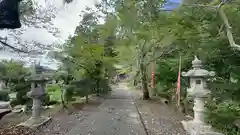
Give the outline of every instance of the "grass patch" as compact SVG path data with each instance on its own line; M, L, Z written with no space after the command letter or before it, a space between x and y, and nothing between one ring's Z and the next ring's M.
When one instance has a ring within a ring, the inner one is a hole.
M61 92L62 88L57 84L48 84L47 87L47 94L49 95L50 99L50 101L54 101L61 102Z

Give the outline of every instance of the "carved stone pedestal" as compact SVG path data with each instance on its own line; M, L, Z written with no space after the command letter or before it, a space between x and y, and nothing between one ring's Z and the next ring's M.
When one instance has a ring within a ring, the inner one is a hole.
M41 99L34 97L36 98L33 98L32 116L32 117L28 119L28 120L23 123L19 124L19 125L28 127L32 128L36 128L43 124L44 124L50 120L51 118L43 116L41 116L41 112L42 108L41 103Z
M187 132L188 133L191 135L222 135L224 134L213 131L211 126L204 123L201 123L195 122L192 120L190 121L182 121L183 126L184 128Z
M49 117L41 116L37 118L30 117L32 118L30 118L26 121L18 125L20 126L24 126L32 128L36 128L44 124L50 120L52 119Z

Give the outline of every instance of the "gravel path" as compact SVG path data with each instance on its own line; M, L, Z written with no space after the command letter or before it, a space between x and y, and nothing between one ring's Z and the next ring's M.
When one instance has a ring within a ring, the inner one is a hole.
M73 113L69 114L66 112L59 113L59 114L53 117L51 122L50 122L46 125L43 126L32 134L35 135L64 135L80 122L86 119L91 115L94 113L99 111L98 108L98 106L102 103L104 99L99 98L95 98L97 99L93 99L88 105L85 105L83 109L79 111L80 110L75 110Z
M99 108L99 111L91 115L86 119L79 123L69 131L66 135L187 135L183 128L180 121L184 119L183 115L179 114L169 107L168 106L151 101L145 101L139 100L139 96L140 96L139 92L129 90L129 88L124 84L120 84L116 87L114 87L114 90L110 96L106 97L107 98L104 102Z
M66 134L64 135L146 135L143 124L142 124L134 101L132 92L125 90L127 89L122 89L120 87L116 88L115 88L111 95L109 96L99 108L99 111L90 116L86 119L81 122L80 122L74 127Z
M139 101L141 100L137 101L137 107L140 113L148 131L148 135L187 135L185 131L182 126L181 122L184 118L184 116L180 114L179 114L173 109L166 105L154 102L155 101Z

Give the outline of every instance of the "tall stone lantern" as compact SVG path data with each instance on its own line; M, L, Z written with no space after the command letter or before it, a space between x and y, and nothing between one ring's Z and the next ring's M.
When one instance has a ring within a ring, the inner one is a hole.
M195 58L192 62L192 69L187 72L183 72L182 75L184 77L188 77L190 80L190 88L187 89L188 94L194 99L194 108L193 106L194 114L194 119L189 121L182 121L183 126L186 131L191 135L223 135L223 134L213 131L211 126L206 124L204 121L205 105L205 100L209 95L210 97L211 92L207 87L207 82L206 84L207 79L214 76L215 74L214 72L205 70L206 69L202 69L202 61L200 60L195 56Z
M46 83L48 80L48 78L45 78L42 73L43 71L43 70L42 66L38 65L34 65L36 66L33 66L32 73L31 77L29 81L31 81L31 91L26 94L31 98L32 98L33 103L32 106L32 115L26 122L19 124L21 125L33 128L36 127L37 127L43 124L49 120L51 119L48 117L41 116L42 104L43 97L44 97L46 93L45 92Z

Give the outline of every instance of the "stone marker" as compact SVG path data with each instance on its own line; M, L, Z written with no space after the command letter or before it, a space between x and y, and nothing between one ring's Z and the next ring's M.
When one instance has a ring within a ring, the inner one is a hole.
M4 116L9 113L11 113L11 109L12 109L10 105L10 102L0 101L0 119Z
M191 78L190 79L190 88L187 89L188 94L192 97L194 98L194 108L193 106L194 114L194 119L189 121L182 121L183 126L186 131L191 135L223 135L223 134L213 131L211 126L206 124L204 120L205 106L205 100L211 93L211 91L207 89L207 86L206 79L210 77L212 77L216 74L214 72L210 72L204 69L202 69L202 63L195 55L195 59L192 61L192 65L193 69L192 69L187 72L183 72L182 75L182 76Z
M35 66L33 70L32 76L30 81L32 81L31 87L31 91L28 94L29 97L32 98L33 102L32 110L32 114L31 118L30 118L25 122L18 125L26 126L32 128L38 127L39 126L50 120L50 118L48 117L41 116L42 104L42 100L46 93L45 92L46 81L47 83L48 79L44 78L41 72L41 68L39 64L38 66Z
M5 87L5 83L1 78L0 80L0 90L3 90Z
M240 119L236 119L233 124L237 126L239 129L240 127Z
M10 102L8 101L0 101L0 109L10 109L11 110Z

